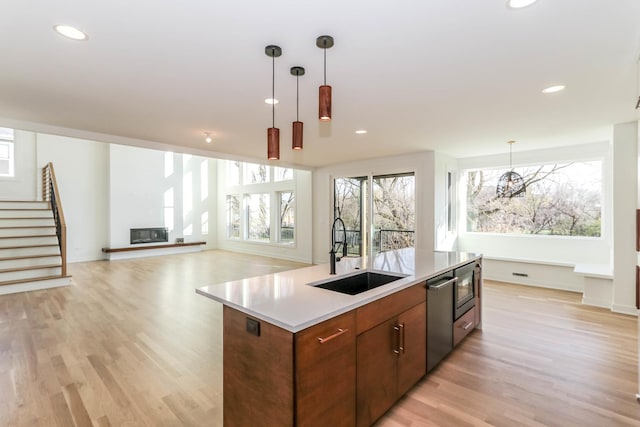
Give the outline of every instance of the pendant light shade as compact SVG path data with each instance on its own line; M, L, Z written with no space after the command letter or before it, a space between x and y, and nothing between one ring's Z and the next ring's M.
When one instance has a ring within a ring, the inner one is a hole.
M279 133L279 128L275 128L275 101L272 104L272 127L268 128L267 135L267 156L269 160L277 160L280 158L279 151L280 146ZM275 58L281 56L282 52L281 47L273 45L269 45L265 47L265 54L272 58L272 99L275 100Z
M502 175L499 178L496 190L497 197L502 198L524 197L526 193L526 186L523 177L519 174L513 171L512 164L512 146L516 141L508 141L510 148L510 170Z
M326 84L326 49L330 48L334 45L334 41L332 37L327 35L317 37L316 46L324 50L324 84L319 89L319 121L330 121L332 117L331 113L332 105L332 87Z
M296 121L293 122L292 131L292 150L303 150L303 122L299 121L299 77L305 74L305 69L299 66L295 66L290 69L292 75L296 76Z
M321 85L319 88L319 121L330 121L331 119L332 87L328 85Z
M278 160L280 157L280 142L279 137L280 129L272 127L268 129L267 136L267 140L268 144L267 146L268 156L268 160Z

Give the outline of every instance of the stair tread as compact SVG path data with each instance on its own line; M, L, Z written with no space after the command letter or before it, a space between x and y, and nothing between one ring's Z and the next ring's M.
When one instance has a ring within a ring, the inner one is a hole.
M56 226L54 225L34 225L32 226L0 226L0 230L5 229L22 229L41 228L52 228Z
M0 247L0 252L1 250L18 249L34 248L45 247L57 247L60 245L53 243L55 244L40 244L30 245L14 246Z
M49 208L3 208L0 207L0 211L51 211L51 209Z
M55 234L46 234L42 235L35 235L15 236L0 236L0 239L15 239L30 238L34 238L53 237L57 237L57 235Z
M0 220L46 220L53 219L53 216L48 216L50 217L44 216L35 216L33 217L0 217Z
M38 266L19 267L6 269L0 269L0 273L5 273L23 271L36 270L52 268L57 268L61 267L61 263L59 264L53 264Z
M0 257L0 261L13 261L27 259L34 259L52 257L60 257L60 255L58 254L40 254L38 255L26 255L20 256L4 257Z
M8 281L0 281L0 286L25 283L41 281L46 280L52 280L56 279L69 278L73 276L68 275L64 276L60 275L55 275L53 276L46 276L35 278L24 279Z

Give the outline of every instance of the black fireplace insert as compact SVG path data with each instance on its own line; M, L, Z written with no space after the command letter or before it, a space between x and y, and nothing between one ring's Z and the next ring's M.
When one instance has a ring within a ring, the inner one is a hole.
M130 230L130 243L133 244L149 243L164 242L168 242L169 233L168 232L168 228L135 228Z

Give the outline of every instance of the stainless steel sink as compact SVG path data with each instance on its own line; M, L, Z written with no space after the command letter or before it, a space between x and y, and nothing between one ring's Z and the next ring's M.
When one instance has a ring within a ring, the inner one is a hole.
M351 295L355 295L375 288L406 277L397 275L367 271L354 275L338 278L317 284L312 284L313 286L338 292Z

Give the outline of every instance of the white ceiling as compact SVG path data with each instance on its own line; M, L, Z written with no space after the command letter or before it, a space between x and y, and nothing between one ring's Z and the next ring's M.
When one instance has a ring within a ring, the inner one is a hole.
M26 0L4 2L0 16L0 116L5 125L13 120L44 125L63 134L63 128L104 134L103 141L115 136L204 150L245 158L266 159L266 131L271 123L271 107L263 102L271 93L271 60L263 52L267 44L281 45L284 54L276 62L276 127L281 128L281 162L312 167L359 159L434 149L458 157L507 152L506 140L518 140L513 152L610 139L611 125L638 119L638 58L640 51L640 0L543 0L523 10L507 9L504 0L325 0L319 1L269 0L221 1L205 0L115 0L100 2L81 0ZM314 45L317 35L332 34L336 45L327 51L327 83L333 86L333 120L328 125L317 121L318 86L322 83L323 51ZM300 78L300 118L305 124L305 149L301 152L291 151L291 123L295 118L295 79L288 71L292 65L304 66L307 74ZM61 37L51 29L56 24L74 25L89 34L88 42L76 42ZM566 91L543 96L541 88L564 83ZM203 132L210 131L215 141L207 146ZM355 129L368 129L367 135L355 135Z

